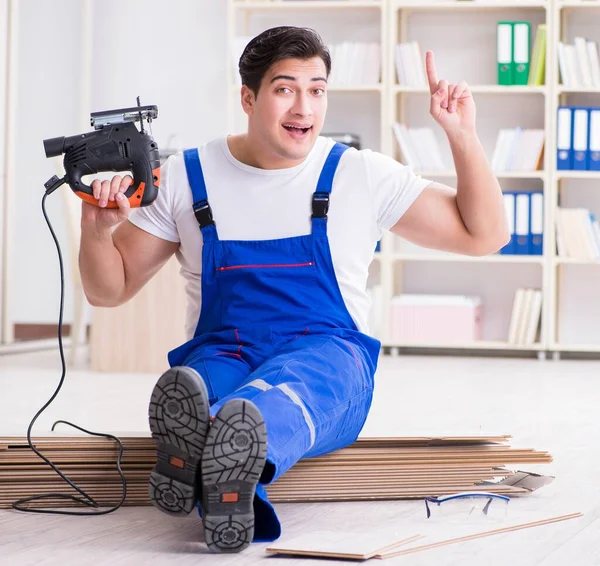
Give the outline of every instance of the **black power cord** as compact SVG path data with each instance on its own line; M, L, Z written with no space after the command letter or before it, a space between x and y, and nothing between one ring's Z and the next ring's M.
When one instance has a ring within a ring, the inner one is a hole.
M119 503L105 510L99 511L67 511L51 509L24 507L28 503L45 499L67 499L94 508L101 507L95 500L62 473L51 461L38 451L31 441L31 432L34 424L43 411L53 402L63 385L66 372L66 366L63 348L62 333L65 289L63 260L60 245L47 214L45 203L47 196L67 181L54 176L45 184L46 191L42 199L42 211L47 224L57 249L60 269L60 282L61 286L58 328L58 338L59 350L62 366L62 374L57 389L49 400L36 414L29 425L27 432L27 438L28 444L32 451L51 467L60 477L83 497L58 493L48 493L29 497L17 500L11 505L14 509L25 512L68 515L104 515L114 512L122 506L125 500L127 492L126 480L121 467L123 448L122 442L115 436L108 434L92 432L64 420L57 420L52 427L53 432L56 425L60 423L70 426L90 435L98 436L114 440L119 445L119 454L117 460L117 469L122 482L122 497Z

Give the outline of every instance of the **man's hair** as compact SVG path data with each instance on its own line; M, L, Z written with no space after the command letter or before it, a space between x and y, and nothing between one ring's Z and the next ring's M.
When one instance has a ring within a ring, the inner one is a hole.
M319 57L324 61L328 77L331 70L331 59L329 51L322 39L316 31L309 28L289 26L281 26L266 30L251 40L243 51L239 61L239 71L241 76L242 84L250 88L257 96L262 79L268 70L275 63L286 58L307 59Z

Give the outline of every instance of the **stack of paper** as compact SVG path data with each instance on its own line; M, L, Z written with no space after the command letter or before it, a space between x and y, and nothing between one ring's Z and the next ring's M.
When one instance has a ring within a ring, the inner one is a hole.
M514 495L529 493L532 489L511 483L514 473L503 466L510 464L537 464L551 462L549 453L528 449L515 449L508 444L510 436L489 437L364 438L344 449L321 457L303 460L267 488L272 502L346 501L420 498L426 496L476 490ZM121 499L122 485L116 467L118 448L113 441L101 438L48 436L32 439L36 448L59 467L68 477L86 491L103 506L115 504ZM24 437L0 437L0 508L8 508L17 499L44 493L77 494L61 478L28 447ZM149 437L121 437L124 448L122 467L127 479L127 498L124 505L150 505L148 490L149 477L156 460L154 440ZM62 507L74 505L64 499L48 499L31 505Z
M435 171L444 170L445 166L441 155L440 148L436 136L431 128L408 128L405 124L395 123L393 128L403 159L402 163L419 171Z
M558 256L585 261L596 261L600 259L600 224L587 208L567 208L557 207L556 212L557 248Z
M568 88L600 88L600 64L598 54L598 47L596 41L590 41L582 37L574 37L573 45L558 41L558 60L562 84Z
M379 43L371 42L343 42L339 44L329 45L332 65L331 73L327 83L331 86L371 86L379 84L381 72L381 48Z
M514 128L512 129L502 129L499 131L494 151L491 162L492 169L497 172L531 171L540 170L542 165L543 152L545 140L545 133L543 129L530 129Z
M543 297L541 289L519 288L515 292L509 328L508 343L515 345L530 345L535 343L538 335L538 329L541 321L542 299Z
M418 42L414 41L397 44L394 52L398 84L403 86L407 86L427 88L428 86L424 62Z

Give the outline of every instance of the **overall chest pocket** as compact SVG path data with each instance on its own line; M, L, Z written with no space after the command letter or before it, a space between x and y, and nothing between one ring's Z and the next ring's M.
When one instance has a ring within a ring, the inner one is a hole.
M274 270L278 269L285 270L290 270L296 268L307 268L315 266L315 261L306 261L304 262L278 263L251 263L232 265L226 265L217 267L217 272L221 272L237 270Z
M315 270L315 262L314 243L311 236L301 236L294 238L287 238L276 240L252 241L220 241L215 248L215 269L218 274L232 274L242 277L248 273L257 272L258 276L274 274L294 276Z
M318 267L316 263L312 237L308 236L279 240L222 242L216 251L215 264L215 273L223 304L224 310L235 312L240 319L255 322L268 321L272 323L281 324L288 317L313 307L315 293L319 287Z
M220 265L216 269L216 276L221 292L231 299L235 297L247 299L251 297L253 301L266 302L284 300L305 302L315 291L318 284L317 267L315 261L292 261L288 262L266 262L262 263L240 262Z
M319 283L316 262L303 260L284 262L237 262L229 264L225 263L217 267L216 277L221 296L224 318L240 320L253 325L265 325L275 328L284 327L293 319L302 318L302 325L310 318L309 314L316 309L315 297L318 296Z

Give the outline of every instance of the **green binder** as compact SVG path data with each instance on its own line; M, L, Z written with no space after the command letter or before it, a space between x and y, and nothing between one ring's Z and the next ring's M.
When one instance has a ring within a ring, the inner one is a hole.
M530 63L530 68L528 80L528 85L533 86L545 85L545 72L546 50L546 39L547 33L546 24L538 24Z
M497 25L497 73L499 85L510 85L514 84L513 44L513 22L500 21Z
M514 73L514 85L527 85L528 81L530 65L530 23L523 21L513 22L513 51Z

